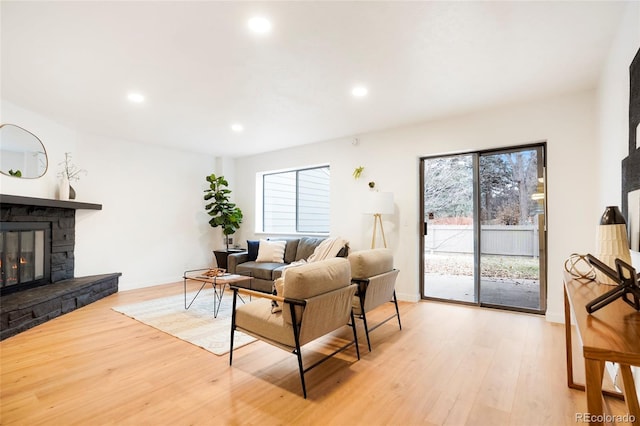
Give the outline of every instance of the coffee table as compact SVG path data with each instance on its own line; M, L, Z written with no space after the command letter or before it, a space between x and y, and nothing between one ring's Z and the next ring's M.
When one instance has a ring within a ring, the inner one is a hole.
M251 280L251 276L232 274L226 274L219 276L208 276L204 274L210 269L198 269L185 271L183 275L184 289L185 308L187 311L207 284L211 284L214 291L214 318L218 317L217 316L225 289L231 284ZM200 287L191 301L187 303L187 281L195 281L201 284Z

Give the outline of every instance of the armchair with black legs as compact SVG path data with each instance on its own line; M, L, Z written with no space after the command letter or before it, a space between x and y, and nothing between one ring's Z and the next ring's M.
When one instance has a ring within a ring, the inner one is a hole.
M284 275L284 285L281 295L273 295L231 286L234 292L229 361L231 366L233 361L233 343L235 331L240 331L272 345L296 354L304 398L307 396L304 374L335 354L355 345L357 360L360 358L352 306L352 302L357 286L351 284L350 264L345 258L333 258L287 269ZM327 356L309 366L304 366L301 347L310 342L348 325L352 328L353 339ZM237 301L239 294L248 294L256 297L251 302L238 306ZM281 311L273 312L272 301L276 301L281 306Z
M402 329L400 317L395 290L395 284L399 271L393 267L393 256L391 250L381 249L364 250L351 253L348 257L351 267L352 283L359 285L357 293L353 300L353 307L354 315L363 320L369 352L371 347L369 333L393 318L397 317L399 328ZM395 305L395 313L371 328L368 323L367 313L389 301Z

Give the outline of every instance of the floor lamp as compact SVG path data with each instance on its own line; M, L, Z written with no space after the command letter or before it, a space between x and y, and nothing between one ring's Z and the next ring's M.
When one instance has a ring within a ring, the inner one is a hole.
M371 249L375 248L377 229L378 222L379 223L385 249L387 246L386 238L384 232L383 224L381 216L383 214L393 214L394 210L393 193L387 192L370 192L368 199L365 214L373 214L374 218L374 222L372 238Z

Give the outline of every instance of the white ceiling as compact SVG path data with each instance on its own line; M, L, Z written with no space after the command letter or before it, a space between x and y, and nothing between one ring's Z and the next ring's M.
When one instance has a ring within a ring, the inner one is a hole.
M331 139L418 122L487 107L595 87L626 4L619 2L215 2L203 1L33 2L1 1L1 94L4 99L74 128L101 135L223 156L239 156ZM269 35L258 36L248 31L246 21L255 14L270 18L273 28ZM367 97L355 100L349 92L357 82L370 88ZM128 91L139 90L147 98L143 104L131 104L126 98ZM244 125L243 133L234 133L229 126L236 121Z

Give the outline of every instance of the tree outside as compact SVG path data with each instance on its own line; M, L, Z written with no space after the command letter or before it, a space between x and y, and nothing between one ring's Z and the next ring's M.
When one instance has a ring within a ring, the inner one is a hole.
M427 221L432 228L448 228L448 237L441 239L431 239L432 247L426 246L428 258L426 272L448 273L456 275L473 275L473 172L472 155L459 155L425 160L424 209ZM539 202L531 198L538 187L538 162L536 150L517 151L483 155L479 155L479 180L480 224L483 230L508 227L529 227L537 232L537 215L540 211ZM481 277L538 279L539 266L535 251L529 256L514 256L507 252L491 256L483 253ZM465 257L454 259L454 253L465 253ZM504 239L515 236L504 231Z
M538 204L530 198L538 185L538 169L536 152L528 150L501 154L480 156L480 217L482 224L524 225L533 223ZM425 187L424 191L425 211L429 218L431 224L471 224L473 220L473 188L472 157L467 155L431 159L425 163Z

